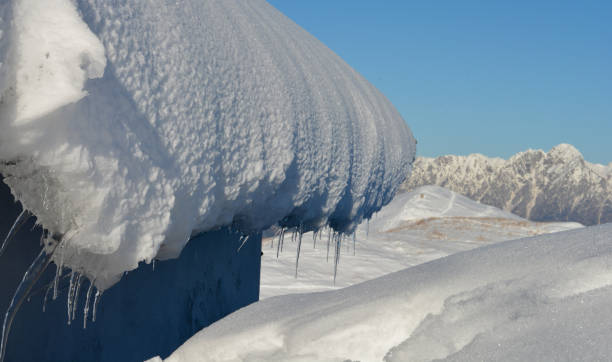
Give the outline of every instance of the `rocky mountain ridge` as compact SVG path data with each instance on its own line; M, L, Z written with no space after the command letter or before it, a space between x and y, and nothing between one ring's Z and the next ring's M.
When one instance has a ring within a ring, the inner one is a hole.
M423 185L438 185L462 194L481 203L497 207L534 221L573 221L588 225L612 222L612 162L608 166L586 162L582 155L573 145L561 144L547 152L540 150L528 150L517 154L506 160L499 158L491 158L478 154L463 156L448 155L435 158L420 157L416 159L412 173L401 188L407 191Z

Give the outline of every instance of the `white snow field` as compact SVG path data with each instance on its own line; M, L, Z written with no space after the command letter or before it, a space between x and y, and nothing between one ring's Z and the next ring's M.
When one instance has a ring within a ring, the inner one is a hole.
M596 361L609 360L612 355L610 316L612 312L612 224L591 227L503 242L452 255L336 291L278 296L247 306L199 332L173 353L166 361L178 362L195 361L426 361L438 360L459 361Z
M329 259L327 249L328 231L323 231L314 248L313 233L304 234L300 254L297 279L295 272L297 242L289 242L286 235L282 253L277 254L278 238L264 238L263 247L260 299L284 294L323 291L345 287L452 254L497 242L582 227L579 223L538 223L529 221L491 206L478 203L444 188L433 186L424 186L410 192L399 194L369 221L369 226L365 222L357 229L355 245L351 236L346 237L340 250L341 260L338 266L334 285L334 244L330 245Z
M357 224L390 201L414 161L415 141L404 120L385 97L330 50L263 0L118 1L98 0L13 0L0 3L0 172L16 197L61 244L52 260L91 279L100 290L115 283L124 272L136 268L139 262L176 257L193 234L231 225L246 236L277 223L307 231L330 225L339 232L351 233ZM58 244L49 239L49 253Z

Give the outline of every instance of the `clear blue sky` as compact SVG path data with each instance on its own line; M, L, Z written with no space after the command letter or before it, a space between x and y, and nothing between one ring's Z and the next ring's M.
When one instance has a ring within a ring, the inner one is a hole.
M383 92L399 110L418 140L418 153L425 156L478 153L506 158L515 153L530 148L549 149L558 143L570 143L576 146L588 161L607 164L612 161L612 0L538 1L499 1L319 0L271 0L270 3L333 50Z

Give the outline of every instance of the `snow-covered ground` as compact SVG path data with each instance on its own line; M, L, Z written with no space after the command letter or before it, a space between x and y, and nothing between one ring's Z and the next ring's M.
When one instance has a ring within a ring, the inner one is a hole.
M348 361L425 361L438 360L459 361L492 360L517 361L584 361L609 360L612 355L610 316L612 312L612 224L597 226L503 242L455 254L349 287L328 292L287 295L269 298L241 309L198 333L171 355L166 361ZM349 257L344 257L342 269L347 268Z
M351 236L344 238L335 286L333 282L334 268L334 244L330 245L329 258L327 248L328 232L324 231L316 241L316 248L312 233L303 234L297 279L294 275L297 243L292 241L286 235L282 253L277 257L277 238L264 238L261 279L261 299L283 294L321 291L342 288L451 254L496 242L581 227L579 223L535 223L496 208L478 203L446 189L435 186L424 186L411 192L399 194L392 202L375 215L369 223L364 223L357 229L355 246Z

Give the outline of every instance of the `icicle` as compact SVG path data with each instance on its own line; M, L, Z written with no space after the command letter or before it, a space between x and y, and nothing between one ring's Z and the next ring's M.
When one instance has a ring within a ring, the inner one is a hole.
M87 325L87 319L89 311L89 307L91 296L93 289L94 283L95 282L91 281L87 291L83 314L84 315L83 320L83 329L86 329Z
M97 309L101 296L102 292L101 291L97 289L96 292L94 299L92 315L92 322L96 322Z
M344 244L346 245L346 252L348 253L350 251L350 247L348 243ZM343 234L343 242L344 240L346 236L346 235Z
M271 239L270 246L271 244L271 249L274 249L274 238L278 237L280 240L280 235L281 229L280 229L276 231L274 235Z
M73 297L72 310L72 315L71 320L75 320L76 308L78 304L78 300L81 286L83 279L81 274L79 274L77 278L76 285L76 289Z
M338 263L339 263L341 244L341 236L339 232L338 234L335 238L335 245L336 243L335 250L334 270L334 287L336 280Z
M43 313L46 311L46 306L48 298L49 295L51 290L52 290L53 286L54 283L49 283L48 287L47 288L44 296L42 309Z
M53 291L53 298L51 299L55 300L57 299L58 293L59 279L61 278L63 270L63 252L62 252L59 265L56 264L56 273L53 284L54 284Z
M238 253L241 249L243 247L250 237L250 235L243 235L242 237L241 235L240 241L241 243L238 249L237 250Z
M71 271L71 273L68 292L67 297L67 309L68 325L72 324L71 323L72 309L72 304L73 300L72 297L74 293L75 289L75 277L77 273L74 272L76 271Z
M331 230L328 230L328 234L327 247L327 255L326 259L327 263L329 261L329 257L330 245L332 234Z
M284 234L284 227L283 229L282 227L281 232L279 236L279 239L277 243L277 260L279 257L279 253L282 243L282 238Z
M339 263L341 255L342 248L341 250L342 243L344 240L344 235L340 233L339 232L337 241L338 245L338 249L337 252L338 254L337 263Z
M281 236L280 250L282 253L283 249L284 243L284 237L286 232L286 228L285 230L284 228Z
M313 249L316 249L316 244L317 232L319 231L313 231Z
M366 222L366 241L369 236L369 225L370 219L368 218Z
M279 253L278 255L279 249L281 253L283 251L284 239L285 234L286 230L287 229L283 228L281 234L281 236L279 244L277 248L277 258L279 257Z
M300 255L301 247L303 232L303 227L301 223L300 223L297 249L296 258L295 273L295 277L297 280L298 272L299 257Z
M156 259L153 259L152 262L152 271L155 271L155 267Z
M356 253L355 251L356 249L356 232L353 232L352 236L353 244L353 254L355 257Z
M24 209L18 216L15 221L4 240L0 248L0 257L3 255L11 241L15 235L29 218L31 216L30 212Z
M5 315L2 330L2 336L0 340L0 362L2 362L4 359L8 337L13 320L21 305L44 272L50 263L55 247L48 253L43 249L25 273L21 282L17 288Z

